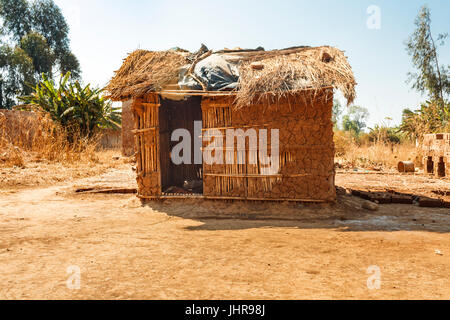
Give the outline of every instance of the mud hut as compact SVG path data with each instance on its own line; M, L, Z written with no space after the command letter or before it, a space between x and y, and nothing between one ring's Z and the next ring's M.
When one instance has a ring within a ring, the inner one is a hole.
M224 50L213 52L203 46L198 52L192 53L178 49L160 52L137 50L128 56L107 87L110 97L131 107L134 118L134 133L137 165L138 196L144 200L197 196L209 199L317 202L334 201L336 196L335 187L334 152L332 114L334 89L339 89L350 104L355 98L355 80L350 66L343 52L333 47L297 47L279 50ZM190 145L193 151L189 153L181 152L183 158L192 160L176 164L172 158L175 146L182 140L172 142L175 129L185 129L192 138ZM208 150L215 161L204 161ZM218 135L227 138L225 142L218 140ZM262 154L271 161L263 161ZM197 161L199 151L202 159ZM196 123L201 125L199 132ZM233 134L229 140L230 129Z

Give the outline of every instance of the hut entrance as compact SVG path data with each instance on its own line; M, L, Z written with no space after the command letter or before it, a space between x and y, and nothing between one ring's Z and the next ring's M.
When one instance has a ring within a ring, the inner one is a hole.
M201 97L188 97L181 100L161 99L161 105L159 114L160 134L160 152L161 174L161 183L162 191L165 195L184 193L202 193L203 180L202 164L195 164L194 159L195 151L194 140L195 136L194 127L195 121L202 121L201 101ZM190 163L175 164L171 158L171 153L174 147L182 141L171 142L172 133L178 129L184 129L190 132L191 155L191 159Z
M446 170L445 166L444 157L440 157L439 159L438 168L438 177L445 177L446 175Z
M434 172L434 166L433 157L429 156L427 160L427 173L429 174L433 174Z

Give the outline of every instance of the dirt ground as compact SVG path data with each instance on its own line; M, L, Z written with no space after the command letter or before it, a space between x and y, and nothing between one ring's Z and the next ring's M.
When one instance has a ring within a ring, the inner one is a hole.
M383 205L375 212L361 209L362 200L349 196L340 196L337 205L256 204L189 201L185 202L173 200L142 207L134 195L116 195L77 194L73 191L79 187L134 187L134 174L130 165L123 164L87 178L55 182L49 185L31 188L0 186L0 299L423 299L450 299L450 208L425 209L410 205ZM338 185L344 187L384 187L428 193L437 188L450 190L450 180L437 180L421 176L338 173L336 180ZM368 289L367 282L370 276L367 271L373 265L380 269L381 289ZM69 289L67 283L73 266L80 268L80 290Z

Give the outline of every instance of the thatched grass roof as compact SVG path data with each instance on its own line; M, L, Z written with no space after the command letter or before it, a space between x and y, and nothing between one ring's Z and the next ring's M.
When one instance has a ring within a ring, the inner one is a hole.
M115 75L106 88L113 100L120 100L128 96L138 97L150 92L156 91L160 91L164 85L170 83L173 79L178 77L180 67L186 64L186 58L183 53L171 51L164 51L154 52L143 50L136 50L127 57L120 69L116 71Z
M341 91L349 103L352 103L356 96L355 89L356 84L352 70L343 51L332 47L325 46L321 47L299 47L287 49L270 51L254 50L223 50L214 53L223 55L227 61L237 65L239 70L239 83L236 95L237 106L245 106L252 102L255 98L268 96L277 97L308 89L319 89L324 87L331 86ZM211 55L211 51L204 51L193 54L183 51L161 51L157 52L138 50L130 54L125 60L122 66L116 73L106 88L109 95L113 100L121 100L131 97L139 97L150 92L160 92L169 84L177 83L182 68L190 73L199 61ZM201 80L193 76L201 85Z

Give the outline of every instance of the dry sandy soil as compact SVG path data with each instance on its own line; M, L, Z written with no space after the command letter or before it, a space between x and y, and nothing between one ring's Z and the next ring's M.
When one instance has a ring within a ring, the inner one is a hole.
M450 299L450 209L425 209L410 205L382 205L377 213L361 209L361 199L342 195L336 205L252 204L190 201L182 202L173 200L142 207L134 195L116 195L74 194L74 188L86 186L133 187L134 175L130 167L122 165L98 176L33 188L2 187L0 191L0 299L418 299ZM423 193L436 187L450 189L450 182L417 176L338 174L337 184L345 187L384 186L410 189L417 188ZM381 289L369 290L367 268L378 265L381 271ZM70 290L66 284L70 276L66 269L75 265L81 269L80 290Z

